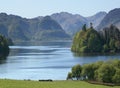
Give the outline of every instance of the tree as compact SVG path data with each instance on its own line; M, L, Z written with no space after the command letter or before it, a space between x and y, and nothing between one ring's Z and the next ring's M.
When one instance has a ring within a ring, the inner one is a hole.
M78 81L80 79L81 75L82 68L79 64L72 67L72 76L76 78Z
M120 51L120 41L116 41L115 44L116 49L119 51Z
M106 44L104 44L103 48L103 52L108 52L109 50L109 46Z
M75 34L74 38L71 50L74 52L81 53L92 53L101 52L103 47L103 41L99 34L96 30L92 28L93 29L90 28L85 31L83 30L79 31L81 32L76 33L76 36ZM83 28L84 30L84 25Z
M86 65L80 66L79 64L72 67L72 72L69 72L67 78L68 79L76 78L77 80L81 78L81 79L86 80L92 80L101 82L110 83L120 83L120 60L109 60L105 62L103 61L99 61L94 63L88 64L84 64Z
M67 80L70 79L72 79L72 72L69 72L67 76Z
M120 60L114 60L113 62L112 60L112 64L116 69L120 69Z
M87 40L86 38L87 42L87 46L89 51L88 52L88 53L92 53L101 52L102 51L103 43L102 39L99 34L95 29L88 29L85 36L87 36Z
M86 31L86 24L84 24L82 28L83 31Z
M110 65L105 63L103 64L102 65L95 73L97 81L109 83L112 83L112 79L115 73L115 69L113 65Z
M115 75L114 75L112 79L114 83L120 83L120 69L116 69Z
M8 56L9 52L9 47L7 41L7 39L1 35L0 36L0 57L4 57Z
M82 69L82 73L83 79L94 80L94 74L96 69L98 68L96 64L87 64L83 66Z
M90 23L90 28L93 29L93 23Z
M112 51L115 52L115 48L116 50L115 45L115 40L114 39L110 39L109 46Z

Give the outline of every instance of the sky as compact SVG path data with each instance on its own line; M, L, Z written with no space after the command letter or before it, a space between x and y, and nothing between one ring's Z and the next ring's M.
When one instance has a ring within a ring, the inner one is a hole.
M12 14L17 15L28 18L31 18L39 16L43 16L50 15L54 13L64 12L68 12L74 14L79 14L85 17L94 15L95 14L100 11L104 11L108 12L113 9L116 8L120 8L120 0L0 0L0 13L3 12L4 12L8 14Z

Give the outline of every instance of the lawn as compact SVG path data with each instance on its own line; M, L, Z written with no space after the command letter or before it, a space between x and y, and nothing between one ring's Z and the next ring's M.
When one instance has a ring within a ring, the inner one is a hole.
M0 82L0 88L120 88L120 86L117 86L113 87L100 85L90 84L86 82L82 81L60 81L46 82L32 81L28 81L14 80L5 80L1 79Z

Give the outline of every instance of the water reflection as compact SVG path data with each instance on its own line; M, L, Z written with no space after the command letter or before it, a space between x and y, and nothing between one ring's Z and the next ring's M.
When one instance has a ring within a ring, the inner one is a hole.
M16 42L15 45L22 46L20 45L25 46L55 46L53 45L57 46L61 46L70 47L72 43L71 42L73 41L61 41L63 42L59 41L53 41L55 42L51 41L52 42L48 41L50 42L44 41L46 42L41 42L35 41L37 42L33 41L35 42Z
M7 56L1 56L0 59L0 64L2 64L6 63L7 58L5 57Z
M73 55L76 57L90 57L103 56L119 56L120 54L120 53L74 53L73 51Z

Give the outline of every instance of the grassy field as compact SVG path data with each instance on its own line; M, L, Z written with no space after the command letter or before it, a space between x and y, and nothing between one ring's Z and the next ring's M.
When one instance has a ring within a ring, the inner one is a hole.
M0 88L120 88L120 86L117 86L113 87L100 85L90 84L86 82L80 81L60 81L46 82L31 81L27 81L13 80L2 80L1 78L0 83Z

